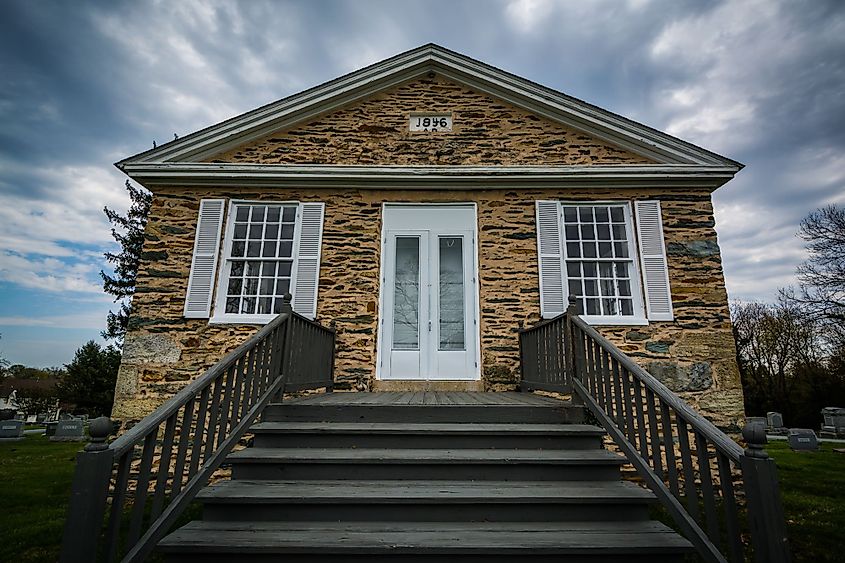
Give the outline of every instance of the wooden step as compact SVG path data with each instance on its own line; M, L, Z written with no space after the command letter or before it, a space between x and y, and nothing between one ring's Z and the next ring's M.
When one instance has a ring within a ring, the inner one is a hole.
M232 464L233 479L297 480L302 479L331 480L429 480L505 480L509 481L606 480L619 478L619 466L626 462L623 457L605 450L518 450L466 449L387 449L365 448L361 449L295 448L258 448L252 447L231 454L226 460Z
M576 521L647 520L647 506L657 500L651 492L632 483L620 481L586 482L432 481L258 481L237 480L221 482L200 492L197 498L204 503L203 518L210 521L394 521Z
M604 429L595 426L576 424L565 424L437 423L316 422L265 422L254 425L251 429L255 436L255 447L310 448L428 448L447 447L452 449L467 448L542 449L594 449L600 447Z
M283 556L285 561L424 561L428 560L463 561L523 561L526 556L532 561L635 561L682 561L681 557L690 552L691 545L662 524L655 522L613 522L515 523L401 522L308 523L286 522L192 522L166 537L159 545L169 561L198 561L209 562L238 560L271 561Z
M286 403L269 405L262 416L263 422L367 422L468 423L581 423L583 419L583 407L562 401L550 401L539 404L513 403L468 405L464 404L456 405L337 404L329 403L306 404Z

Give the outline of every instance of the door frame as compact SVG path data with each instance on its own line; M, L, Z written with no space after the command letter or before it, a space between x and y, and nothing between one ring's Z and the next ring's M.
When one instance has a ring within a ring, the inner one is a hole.
M416 207L425 208L448 207L463 207L471 209L474 219L470 226L473 250L469 252L473 262L472 283L474 296L475 318L472 323L475 331L474 360L475 368L471 378L455 379L416 379L412 381L481 381L481 340L479 256L479 237L477 203L473 202L456 202L428 203L424 202L406 203L383 202L381 210L380 247L380 259L378 285L379 289L378 307L376 313L377 329L376 348L376 379L384 381L405 381L391 378L383 379L383 362L389 359L384 352L384 326L386 266L387 234L385 215L388 207Z

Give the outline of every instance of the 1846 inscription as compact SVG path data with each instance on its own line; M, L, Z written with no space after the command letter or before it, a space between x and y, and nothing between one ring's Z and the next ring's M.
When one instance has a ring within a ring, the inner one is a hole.
M418 113L411 114L409 122L409 130L412 132L439 132L452 130L452 115L439 113Z

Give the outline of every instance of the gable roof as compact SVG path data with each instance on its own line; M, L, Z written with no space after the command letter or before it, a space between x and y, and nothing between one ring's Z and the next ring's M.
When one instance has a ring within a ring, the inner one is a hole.
M117 162L116 166L132 176L130 169L151 164L197 163L216 154L262 137L277 130L294 126L386 89L433 72L521 108L654 160L658 163L673 166L715 167L735 173L743 167L740 163L588 103L434 44L427 44L256 109Z

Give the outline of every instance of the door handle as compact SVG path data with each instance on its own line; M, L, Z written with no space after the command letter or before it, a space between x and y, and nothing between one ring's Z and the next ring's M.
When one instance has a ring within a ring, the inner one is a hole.
M428 331L431 332L432 330L432 322L430 319L428 322Z

